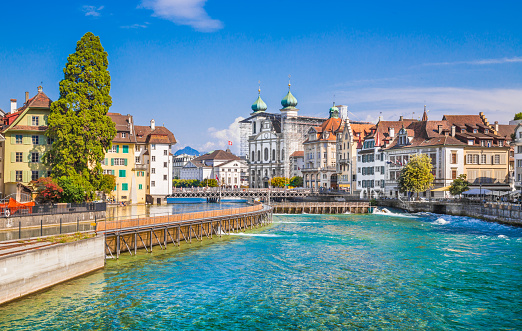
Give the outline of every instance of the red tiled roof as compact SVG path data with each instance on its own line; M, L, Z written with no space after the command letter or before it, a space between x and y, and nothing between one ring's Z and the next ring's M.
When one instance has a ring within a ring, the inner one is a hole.
M291 158L294 157L304 157L304 151L297 151L293 152L290 156Z
M137 142L142 143L149 143L150 139L154 139L150 135L160 135L167 136L169 144L175 144L176 140L172 132L166 128L162 126L155 126L155 130L151 130L150 126L138 126L134 126L135 130L136 138ZM160 137L158 140L165 141L161 143L167 143L166 140Z

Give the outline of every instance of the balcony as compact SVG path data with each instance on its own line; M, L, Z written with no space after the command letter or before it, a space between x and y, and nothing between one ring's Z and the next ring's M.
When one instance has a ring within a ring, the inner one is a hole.
M134 165L133 170L140 171L146 171L147 169L147 165L145 164L135 164L135 167Z

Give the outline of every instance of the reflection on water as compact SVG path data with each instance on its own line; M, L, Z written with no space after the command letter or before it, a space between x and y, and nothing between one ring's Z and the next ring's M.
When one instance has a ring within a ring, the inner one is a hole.
M179 248L169 245L168 250L155 249L151 255L141 250L137 256L122 255L120 260L108 262L105 270L56 286L49 290L0 307L0 329L19 330L113 330L117 329L140 330L148 329L167 330L298 330L392 329L397 330L522 330L522 229L461 217L420 213L417 218L410 218L376 215L290 215L274 216L274 224L249 235L216 237L203 243L185 244Z

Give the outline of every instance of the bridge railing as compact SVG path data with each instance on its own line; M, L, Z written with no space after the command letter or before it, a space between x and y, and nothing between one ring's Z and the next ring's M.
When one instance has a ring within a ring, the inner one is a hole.
M302 192L310 191L310 189L302 188L293 189L281 188L230 188L208 187L196 187L192 188L173 188L173 193L184 192L264 192L268 191L275 192L282 192L286 191L290 192L297 191L304 191Z
M196 220L216 218L233 215L237 215L250 213L262 210L263 209L263 205L259 203L252 206L246 207L215 210L178 214L173 214L157 216L150 216L146 215L114 220L112 221L99 221L96 226L96 231L100 232L122 230L129 228L135 228L147 226L171 223L180 222L189 222L193 220Z

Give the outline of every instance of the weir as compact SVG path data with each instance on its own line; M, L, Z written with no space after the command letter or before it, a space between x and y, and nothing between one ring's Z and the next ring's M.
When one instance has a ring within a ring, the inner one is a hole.
M274 203L271 205L274 209L274 213L291 214L301 214L305 213L312 214L333 214L354 213L359 214L368 213L370 209L370 202L305 202L307 203L299 202L282 202L280 203Z
M138 249L144 249L148 252L152 252L153 246L157 246L161 249L166 249L169 242L177 247L182 243L191 243L193 239L200 241L205 237L211 239L214 235L219 237L235 232L261 227L272 222L272 207L258 203L250 207L236 208L159 216L126 219L111 221L101 221L96 224L96 233L105 235L105 257L119 258L120 253L126 252L132 255L136 255Z

